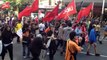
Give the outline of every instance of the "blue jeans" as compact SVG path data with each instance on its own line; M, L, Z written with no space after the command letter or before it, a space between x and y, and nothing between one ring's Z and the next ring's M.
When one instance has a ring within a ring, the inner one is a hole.
M25 43L22 44L23 48L23 56L25 56L29 57L30 54L29 45Z

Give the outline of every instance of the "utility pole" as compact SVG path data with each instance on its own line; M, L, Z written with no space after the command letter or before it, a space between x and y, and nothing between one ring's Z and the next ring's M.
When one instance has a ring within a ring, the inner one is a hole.
M104 10L105 4L105 0L103 0L102 9L102 16L104 14Z
M101 16L101 20L103 20L103 18L105 7L104 9L105 5L105 0L103 0L102 9Z
M102 20L103 21L104 12L105 8L105 0L103 0L102 9L101 16L101 20L100 20L103 26Z

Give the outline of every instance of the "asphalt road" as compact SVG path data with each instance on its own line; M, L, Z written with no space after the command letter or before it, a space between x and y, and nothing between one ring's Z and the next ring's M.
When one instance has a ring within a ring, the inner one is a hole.
M99 54L101 54L101 56L97 57L99 56L94 56L93 46L90 50L91 56L87 56L86 53L87 44L86 44L82 47L84 48L82 52L77 55L77 60L107 60L107 39L106 37L103 41L103 44L102 45L97 42L97 49ZM14 56L14 60L31 60L31 58L24 59L22 55L22 45L21 44L17 44L16 41L16 37L14 40L14 46L13 44L14 51L13 49ZM64 60L64 54L62 57L60 54L60 49L58 50L57 51L55 55L54 60ZM8 52L5 57L5 60L10 60L9 57ZM49 57L48 54L44 60L49 60ZM1 60L1 56L0 59ZM41 57L40 56L40 58L41 58Z

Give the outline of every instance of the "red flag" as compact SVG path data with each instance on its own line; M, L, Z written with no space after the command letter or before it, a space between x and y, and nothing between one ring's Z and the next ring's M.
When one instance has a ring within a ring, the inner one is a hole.
M29 16L31 13L31 7L26 7L23 11L19 13L18 17L19 21L22 17L23 16Z
M47 16L47 15L51 13L51 11L47 11L45 15Z
M93 3L89 3L91 4L87 7L79 11L76 22L79 23L80 21L83 17L87 17L90 13L93 8Z
M28 16L32 13L30 12L36 12L34 11L38 10L38 0L35 0L32 5L31 7L26 7L23 11L19 13L18 19L21 19L23 15L24 16Z
M38 0L34 0L34 1L31 8L33 9L31 9L33 13L34 12L37 10L38 10L39 1Z
M78 23L82 17L82 13L83 9L81 9L78 14L76 22Z
M2 4L1 8L3 9L10 8L10 2L5 2L7 3Z
M38 10L38 0L35 0L32 5L31 7L26 7L23 11L19 13L18 19L21 19L23 15L24 16L28 16L32 13L30 12L36 12L34 11Z
M76 5L74 0L72 0L72 2L68 4L68 6L62 11L60 11L62 12L58 14L57 19L57 20L69 18L67 17L70 16L72 14L73 14L77 13L76 9Z
M45 21L49 22L53 19L58 15L59 3L52 11L47 14L46 15L43 19L43 21L44 21L47 22Z

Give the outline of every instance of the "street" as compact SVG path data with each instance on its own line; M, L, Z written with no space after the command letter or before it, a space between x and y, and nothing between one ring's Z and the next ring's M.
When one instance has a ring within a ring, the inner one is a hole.
M97 49L99 54L101 54L101 56L97 57L99 56L94 56L93 46L90 50L91 56L87 56L86 53L87 44L86 44L82 47L84 48L81 53L80 52L77 56L77 60L107 60L107 51L106 53L107 50L106 45L107 47L107 42L106 38L103 40L103 44L102 45L97 42ZM24 59L22 55L22 45L17 43L16 42L16 38L14 38L14 43L13 47L14 51L13 49L14 56L14 60L29 60L32 58L28 58ZM62 57L60 54L60 49L58 49L55 55L54 60L64 60L64 54ZM5 60L9 60L9 57L8 52L5 57ZM48 56L47 55L45 60L49 60ZM1 60L1 59L0 58L0 60Z
M82 51L77 54L77 59L73 59L76 60L107 60L107 17L107 0L0 0L0 41L2 41L4 45L2 46L7 47L3 49L3 54L1 54L0 55L0 60L10 60L10 58L11 56L11 60L36 60L34 59L39 60L39 58L38 57L40 53L40 59L41 60L71 60L71 55L81 50L82 47ZM44 39L35 38L30 48L29 49L29 45L32 41L35 36L41 36L36 34L41 34L43 38ZM67 45L67 51L66 56L69 59L65 59L65 53L61 55L61 51L65 49L66 49L65 45ZM56 52L56 50L56 46L57 47L55 43L60 43L63 47L63 48L58 47ZM26 49L28 49L27 53L29 50L33 51L31 55L25 53L25 51ZM69 38L73 41L67 42L69 43L65 44L66 42ZM16 41L20 39L18 38L23 38L23 41ZM65 40L63 41L56 41L50 42L53 40ZM100 36L99 41L98 39L96 40L97 37ZM82 46L82 42L84 45L81 47L77 46L79 45ZM95 46L87 46L90 44L89 43L93 45ZM41 48L43 48L47 50L41 50ZM89 51L87 50L87 48L90 48L90 51ZM32 55L36 58L32 59ZM52 54L47 54L50 52L52 52ZM40 40L43 40L43 44L42 43ZM77 44L73 42L75 41L78 43ZM84 44L85 41L83 40L86 40L86 43ZM93 44L95 41L96 45ZM96 49L94 53L94 48ZM9 57L9 53L10 53L10 57ZM54 59L53 59L53 55L54 55ZM105 39L102 38L106 37ZM24 51L24 49L23 48L26 48ZM1 55L4 57L2 58ZM89 39L88 36L88 34L89 35ZM43 45L44 45L46 46L44 47ZM1 53L1 49L2 50L1 48L0 53ZM8 51L5 50L8 49ZM5 53L5 51L6 52L6 56ZM56 53L55 52L55 56L54 53L55 51ZM89 56L88 53L88 51L89 52ZM101 54L100 55L100 56L97 55ZM5 59L4 56L4 54L5 55ZM16 33L14 34L11 33ZM89 42L88 39L90 40ZM36 40L36 44L35 42ZM22 44L23 42L23 46ZM52 44L52 48L51 46Z

